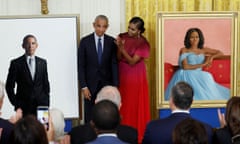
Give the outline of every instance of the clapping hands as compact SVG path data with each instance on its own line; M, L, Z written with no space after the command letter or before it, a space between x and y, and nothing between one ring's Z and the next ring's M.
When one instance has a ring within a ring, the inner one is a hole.
M118 36L114 42L115 42L115 43L118 47L118 48L120 51L123 50L125 42L125 40L123 40Z
M221 129L222 128L225 126L226 126L225 115L223 112L222 114L220 109L217 110L218 114L218 116Z

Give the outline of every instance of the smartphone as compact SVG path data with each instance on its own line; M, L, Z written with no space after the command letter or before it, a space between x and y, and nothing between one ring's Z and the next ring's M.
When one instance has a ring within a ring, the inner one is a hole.
M38 106L37 109L37 119L43 124L47 126L48 126L49 114L49 107L47 106Z

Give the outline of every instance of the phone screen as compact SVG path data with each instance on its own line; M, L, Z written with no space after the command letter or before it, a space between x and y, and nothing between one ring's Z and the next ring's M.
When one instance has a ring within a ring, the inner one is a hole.
M39 106L37 109L37 117L39 121L43 124L49 125L48 124L49 114L49 110L47 106Z

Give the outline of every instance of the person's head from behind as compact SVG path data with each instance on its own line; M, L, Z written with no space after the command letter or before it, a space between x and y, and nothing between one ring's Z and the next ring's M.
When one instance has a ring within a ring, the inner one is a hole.
M104 15L98 15L95 19L94 23L93 21L93 25L96 35L99 36L103 36L107 29L109 25L108 22L108 18Z
M25 54L29 56L30 56L34 55L36 50L38 46L37 40L35 36L30 34L28 35L26 35L23 39L22 46L25 50Z
M5 87L4 83L0 81L0 111L1 109L3 104L5 93Z
M96 98L95 103L97 103L103 100L109 100L116 104L120 110L121 104L121 98L119 90L115 87L113 86L106 86L102 88L98 93Z
M187 30L184 41L184 44L186 48L190 48L191 46L196 45L199 49L203 48L204 42L204 37L202 31L198 28L191 28Z
M142 18L138 17L133 17L129 22L128 31L128 35L132 37L139 37L143 32L144 34L145 29L144 26L144 22Z
M26 115L28 116L24 117L18 121L15 125L11 135L10 140L12 144L48 144L48 141L45 129L43 125L37 120L35 116L30 115Z
M189 110L193 101L193 90L191 86L188 83L181 81L179 82L175 85L172 87L171 92L170 101L169 99L170 103L170 108L173 110L178 109L185 110Z
M91 122L97 133L110 133L115 132L116 127L120 124L120 116L118 108L114 103L108 100L103 100L95 104L92 110L92 120Z
M64 119L64 115L63 114L61 110L60 112L60 110L56 108L53 108L49 110L49 113L53 124L54 130L54 140L57 141L61 140L63 138L64 134L65 123Z
M203 124L198 121L195 120L190 118L188 118L184 120L177 124L173 131L173 136L172 136L174 144L208 144L208 137L207 133Z
M240 97L236 96L234 96L230 98L227 103L226 112L225 117L227 125L230 129L233 137L232 138L233 143L238 143L236 142L240 143Z

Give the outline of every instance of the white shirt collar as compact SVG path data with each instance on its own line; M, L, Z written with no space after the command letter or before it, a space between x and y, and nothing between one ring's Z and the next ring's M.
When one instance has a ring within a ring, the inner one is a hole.
M185 110L175 109L177 110L173 110L172 113L172 114L175 113L188 113L189 115L190 111L189 110Z
M110 136L117 137L116 133L102 133L104 134L99 134L98 137L106 136Z
M34 60L35 59L35 55L30 56L26 55L25 55L28 61L29 58L32 58Z
M97 41L100 37L103 43L104 36L105 35L103 35L99 37L94 31L94 37L96 41Z

